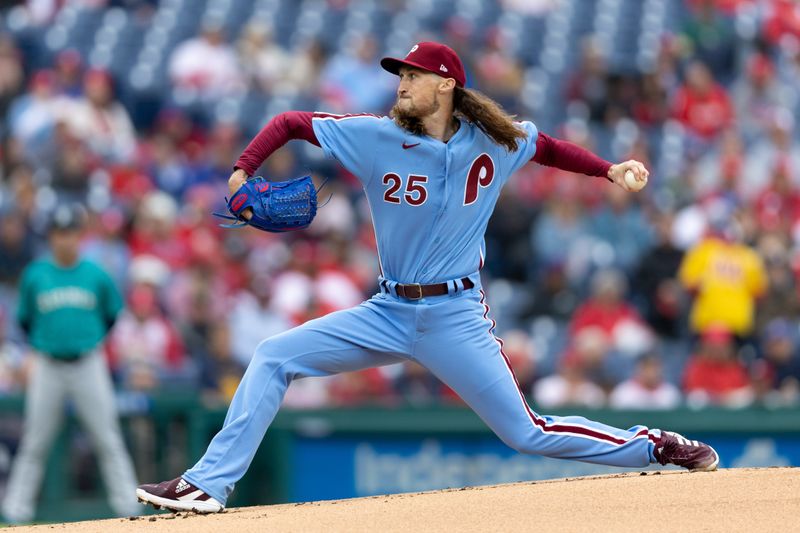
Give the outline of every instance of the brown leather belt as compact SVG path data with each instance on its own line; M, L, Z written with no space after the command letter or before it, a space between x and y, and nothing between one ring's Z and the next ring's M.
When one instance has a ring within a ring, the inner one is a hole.
M398 296L411 300L417 300L424 297L444 295L448 293L448 283L442 283L425 285L415 284L402 284L398 283L395 287L396 292ZM474 284L469 278L465 277L460 280L463 284L464 290L474 288Z

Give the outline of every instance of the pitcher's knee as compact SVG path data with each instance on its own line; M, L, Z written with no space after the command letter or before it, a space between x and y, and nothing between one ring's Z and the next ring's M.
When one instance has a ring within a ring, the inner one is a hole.
M276 343L270 338L260 342L256 349L250 364L255 364L271 366L279 366L283 359Z
M268 338L260 343L257 347L249 366L257 365L270 372L278 372L279 374L286 375L290 381L295 373L290 355L286 348L273 338Z
M534 430L529 430L518 434L506 436L502 438L506 445L519 452L524 454L535 455L541 455L541 434Z

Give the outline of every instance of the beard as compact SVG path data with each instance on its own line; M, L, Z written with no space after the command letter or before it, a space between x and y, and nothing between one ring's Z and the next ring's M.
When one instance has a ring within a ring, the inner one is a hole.
M439 109L440 105L437 96L434 94L433 100L429 105L422 107L412 104L407 108L401 108L399 98L390 111L390 117L394 119L398 126L415 135L425 135L427 134L423 121L424 118L433 114Z

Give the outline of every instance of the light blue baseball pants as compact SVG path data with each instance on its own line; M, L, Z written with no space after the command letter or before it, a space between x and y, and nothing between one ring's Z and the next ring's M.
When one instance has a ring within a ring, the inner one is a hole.
M330 314L263 341L258 347L234 396L222 428L213 439L204 455L183 477L224 505L236 482L244 475L280 405L287 388L293 379L320 376L413 360L424 366L459 395L507 445L523 453L625 467L643 467L654 461L652 454L654 437L644 425L622 430L578 417L543 416L532 411L526 403L502 349L502 342L493 335L494 323L488 316L489 310L480 286L467 290L451 290L451 294L411 301L396 296L389 281L389 287L356 307Z

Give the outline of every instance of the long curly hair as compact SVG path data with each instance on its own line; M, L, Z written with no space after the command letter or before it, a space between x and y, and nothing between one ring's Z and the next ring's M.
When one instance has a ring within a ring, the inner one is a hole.
M454 112L456 116L460 116L474 124L497 144L504 146L511 153L518 149L518 140L523 139L527 136L526 132L514 124L514 116L505 112L499 104L479 91L455 86L454 91Z

